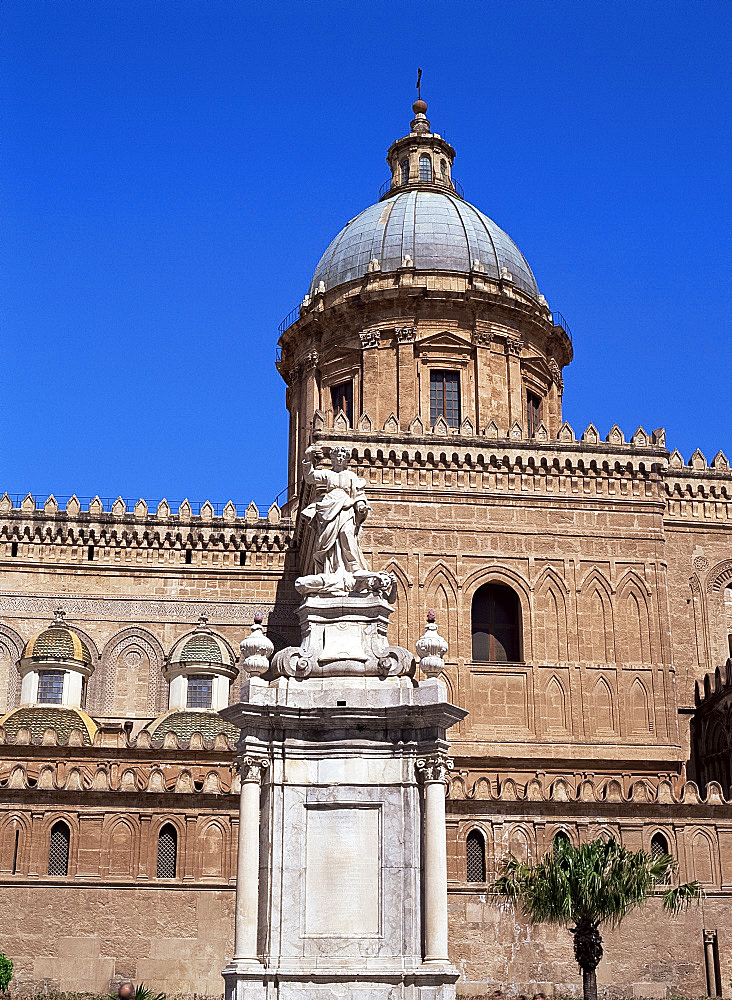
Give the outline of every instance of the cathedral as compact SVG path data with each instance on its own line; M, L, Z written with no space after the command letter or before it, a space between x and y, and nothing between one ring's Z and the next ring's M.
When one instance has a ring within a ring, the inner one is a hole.
M567 931L533 925L491 895L490 884L503 857L539 858L562 836L577 844L605 834L634 849L673 854L682 880L699 880L705 898L679 917L665 915L657 897L605 937L605 957L597 972L601 991L636 997L720 995L732 977L732 472L722 450L709 462L698 449L687 461L659 429L573 429L562 417L562 393L574 346L565 320L552 309L513 239L467 200L453 174L454 148L433 130L420 98L407 133L386 151L390 175L377 201L342 228L319 260L303 302L280 325L277 357L289 414L289 494L283 506L158 502L32 496L0 498L0 789L1 949L14 961L16 989L109 992L127 978L175 995L221 996L221 971L233 947L240 780L234 761L238 729L220 712L237 704L248 673L239 645L263 629L277 652L299 643L297 579L313 558L311 467L348 468L364 481L370 511L359 536L363 554L395 589L388 641L413 651L431 615L448 645L441 677L460 720L451 729L444 821L447 840L449 959L459 973L457 996L577 993L582 985Z

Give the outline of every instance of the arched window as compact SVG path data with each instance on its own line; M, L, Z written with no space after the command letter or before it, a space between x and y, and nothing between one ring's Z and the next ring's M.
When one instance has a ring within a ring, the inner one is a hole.
M425 181L430 182L433 180L432 171L432 163L430 157L426 154L421 154L419 160L419 177L420 181Z
M725 586L724 595L724 603L729 606L732 605L732 585Z
M472 657L474 661L495 662L521 662L520 626L521 620L520 604L517 594L508 586L496 583L489 583L479 588L474 595L472 603Z
M468 882L486 882L486 875L485 842L483 836L479 830L471 830L467 837L466 846L466 878Z
M70 840L70 831L68 825L62 821L58 821L51 829L49 845L48 874L52 876L68 876L68 871Z
M410 165L408 159L404 159L400 164L401 184L407 184L409 180L410 174Z
M159 833L158 842L157 871L157 878L166 879L172 879L176 878L177 858L177 832L173 824L165 824Z
M440 168L441 178L444 184L447 179L447 167L446 160L442 159L440 163Z
M656 832L651 839L651 854L653 858L670 854L668 842L665 836L661 832Z
M568 835L565 831L561 830L554 835L552 843L554 850L562 846L569 846L571 842Z

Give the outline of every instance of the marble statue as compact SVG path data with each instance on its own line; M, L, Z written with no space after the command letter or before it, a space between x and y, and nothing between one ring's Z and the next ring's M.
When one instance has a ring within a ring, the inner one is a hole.
M315 487L316 499L302 511L302 516L311 521L315 535L310 573L296 579L295 586L300 595L344 596L354 592L383 591L391 588L391 578L381 579L387 575L373 573L368 566L359 543L360 530L371 509L365 494L365 481L347 468L351 454L346 447L335 447L330 451L331 469L317 469L314 465L315 450L312 445L306 450L303 462L305 483Z

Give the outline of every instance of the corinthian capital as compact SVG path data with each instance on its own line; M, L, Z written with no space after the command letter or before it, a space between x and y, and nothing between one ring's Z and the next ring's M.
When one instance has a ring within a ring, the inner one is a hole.
M453 761L443 751L437 751L434 753L416 760L415 765L418 777L424 782L437 782L446 783L448 771L453 768Z
M269 766L269 762L265 757L256 755L247 754L239 758L237 765L240 775L242 784L246 782L260 783L262 779L263 773Z

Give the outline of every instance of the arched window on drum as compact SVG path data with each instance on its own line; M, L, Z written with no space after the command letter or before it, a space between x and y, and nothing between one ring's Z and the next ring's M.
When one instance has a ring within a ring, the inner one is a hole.
M521 609L518 595L508 586L498 583L488 583L479 588L474 595L472 603L472 657L474 661L487 662L522 662L521 639Z
M431 159L427 154L422 154L419 159L419 180L425 182L429 182L433 181L432 163Z

